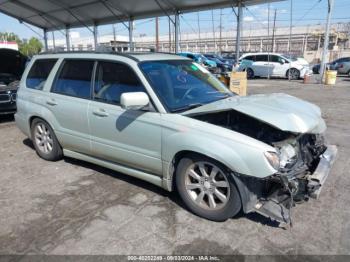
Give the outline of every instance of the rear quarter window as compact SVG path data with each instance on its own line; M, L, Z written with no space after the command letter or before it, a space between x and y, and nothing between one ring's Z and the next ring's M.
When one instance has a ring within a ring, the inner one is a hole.
M39 59L34 62L27 76L26 81L26 87L31 89L42 90L47 79L53 67L57 61L57 59Z

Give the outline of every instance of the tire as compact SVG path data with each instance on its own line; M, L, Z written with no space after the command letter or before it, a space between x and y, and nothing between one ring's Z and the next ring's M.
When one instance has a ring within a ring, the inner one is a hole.
M35 118L32 122L31 127L31 135L33 144L36 151L39 156L44 159L50 161L56 161L62 159L63 154L62 149L53 130L47 122L39 118Z
M300 77L300 71L298 69L292 68L290 70L290 75L291 73L290 78L292 80L298 80ZM289 69L286 74L287 79L289 79Z
M227 169L223 165L216 161L206 157L194 154L190 154L180 160L176 169L176 188L181 198L188 209L195 214L201 217L214 221L224 221L234 216L240 211L242 206L241 199L233 178ZM202 171L204 168L205 172Z
M249 79L253 79L254 77L254 72L251 68L247 68L246 70L247 74L247 78Z

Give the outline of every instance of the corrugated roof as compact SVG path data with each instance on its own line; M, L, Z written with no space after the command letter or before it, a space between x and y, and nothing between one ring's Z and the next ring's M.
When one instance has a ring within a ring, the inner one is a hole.
M29 0L0 0L0 11L21 21L25 22L43 29L52 30L62 29L68 27L80 27L96 25L100 25L127 21L131 18L136 20L150 17L163 16L167 14L174 14L176 10L182 13L228 7L233 6L237 6L239 0L147 0ZM245 6L278 1L284 0L241 0Z

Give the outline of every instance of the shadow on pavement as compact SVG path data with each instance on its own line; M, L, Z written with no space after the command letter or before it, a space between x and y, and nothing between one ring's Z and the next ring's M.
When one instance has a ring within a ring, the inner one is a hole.
M177 191L169 192L161 188L150 183L134 177L100 166L87 162L67 157L64 157L64 161L70 164L79 166L90 169L96 172L118 179L133 185L144 189L152 192L158 195L165 197L169 199L173 202L180 207L189 211L180 198ZM246 218L248 219L266 226L275 227L279 227L279 223L272 220L261 215L257 213L244 214L242 211L233 218L232 219L233 221L240 218ZM31 140L28 138L23 140L23 144L32 149L35 150Z

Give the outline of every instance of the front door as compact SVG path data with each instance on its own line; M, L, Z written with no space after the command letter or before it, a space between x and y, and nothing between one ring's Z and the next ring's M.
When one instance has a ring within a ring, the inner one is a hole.
M161 154L161 127L160 123L161 119L160 113L156 112L151 107L144 110L124 110L120 105L120 97L123 92L145 92L147 93L134 71L128 66L122 63L114 62L101 62L97 64L93 96L93 100L90 104L88 111L88 116L90 120L90 130L93 155L125 166L129 166L150 173L161 175L162 171Z

